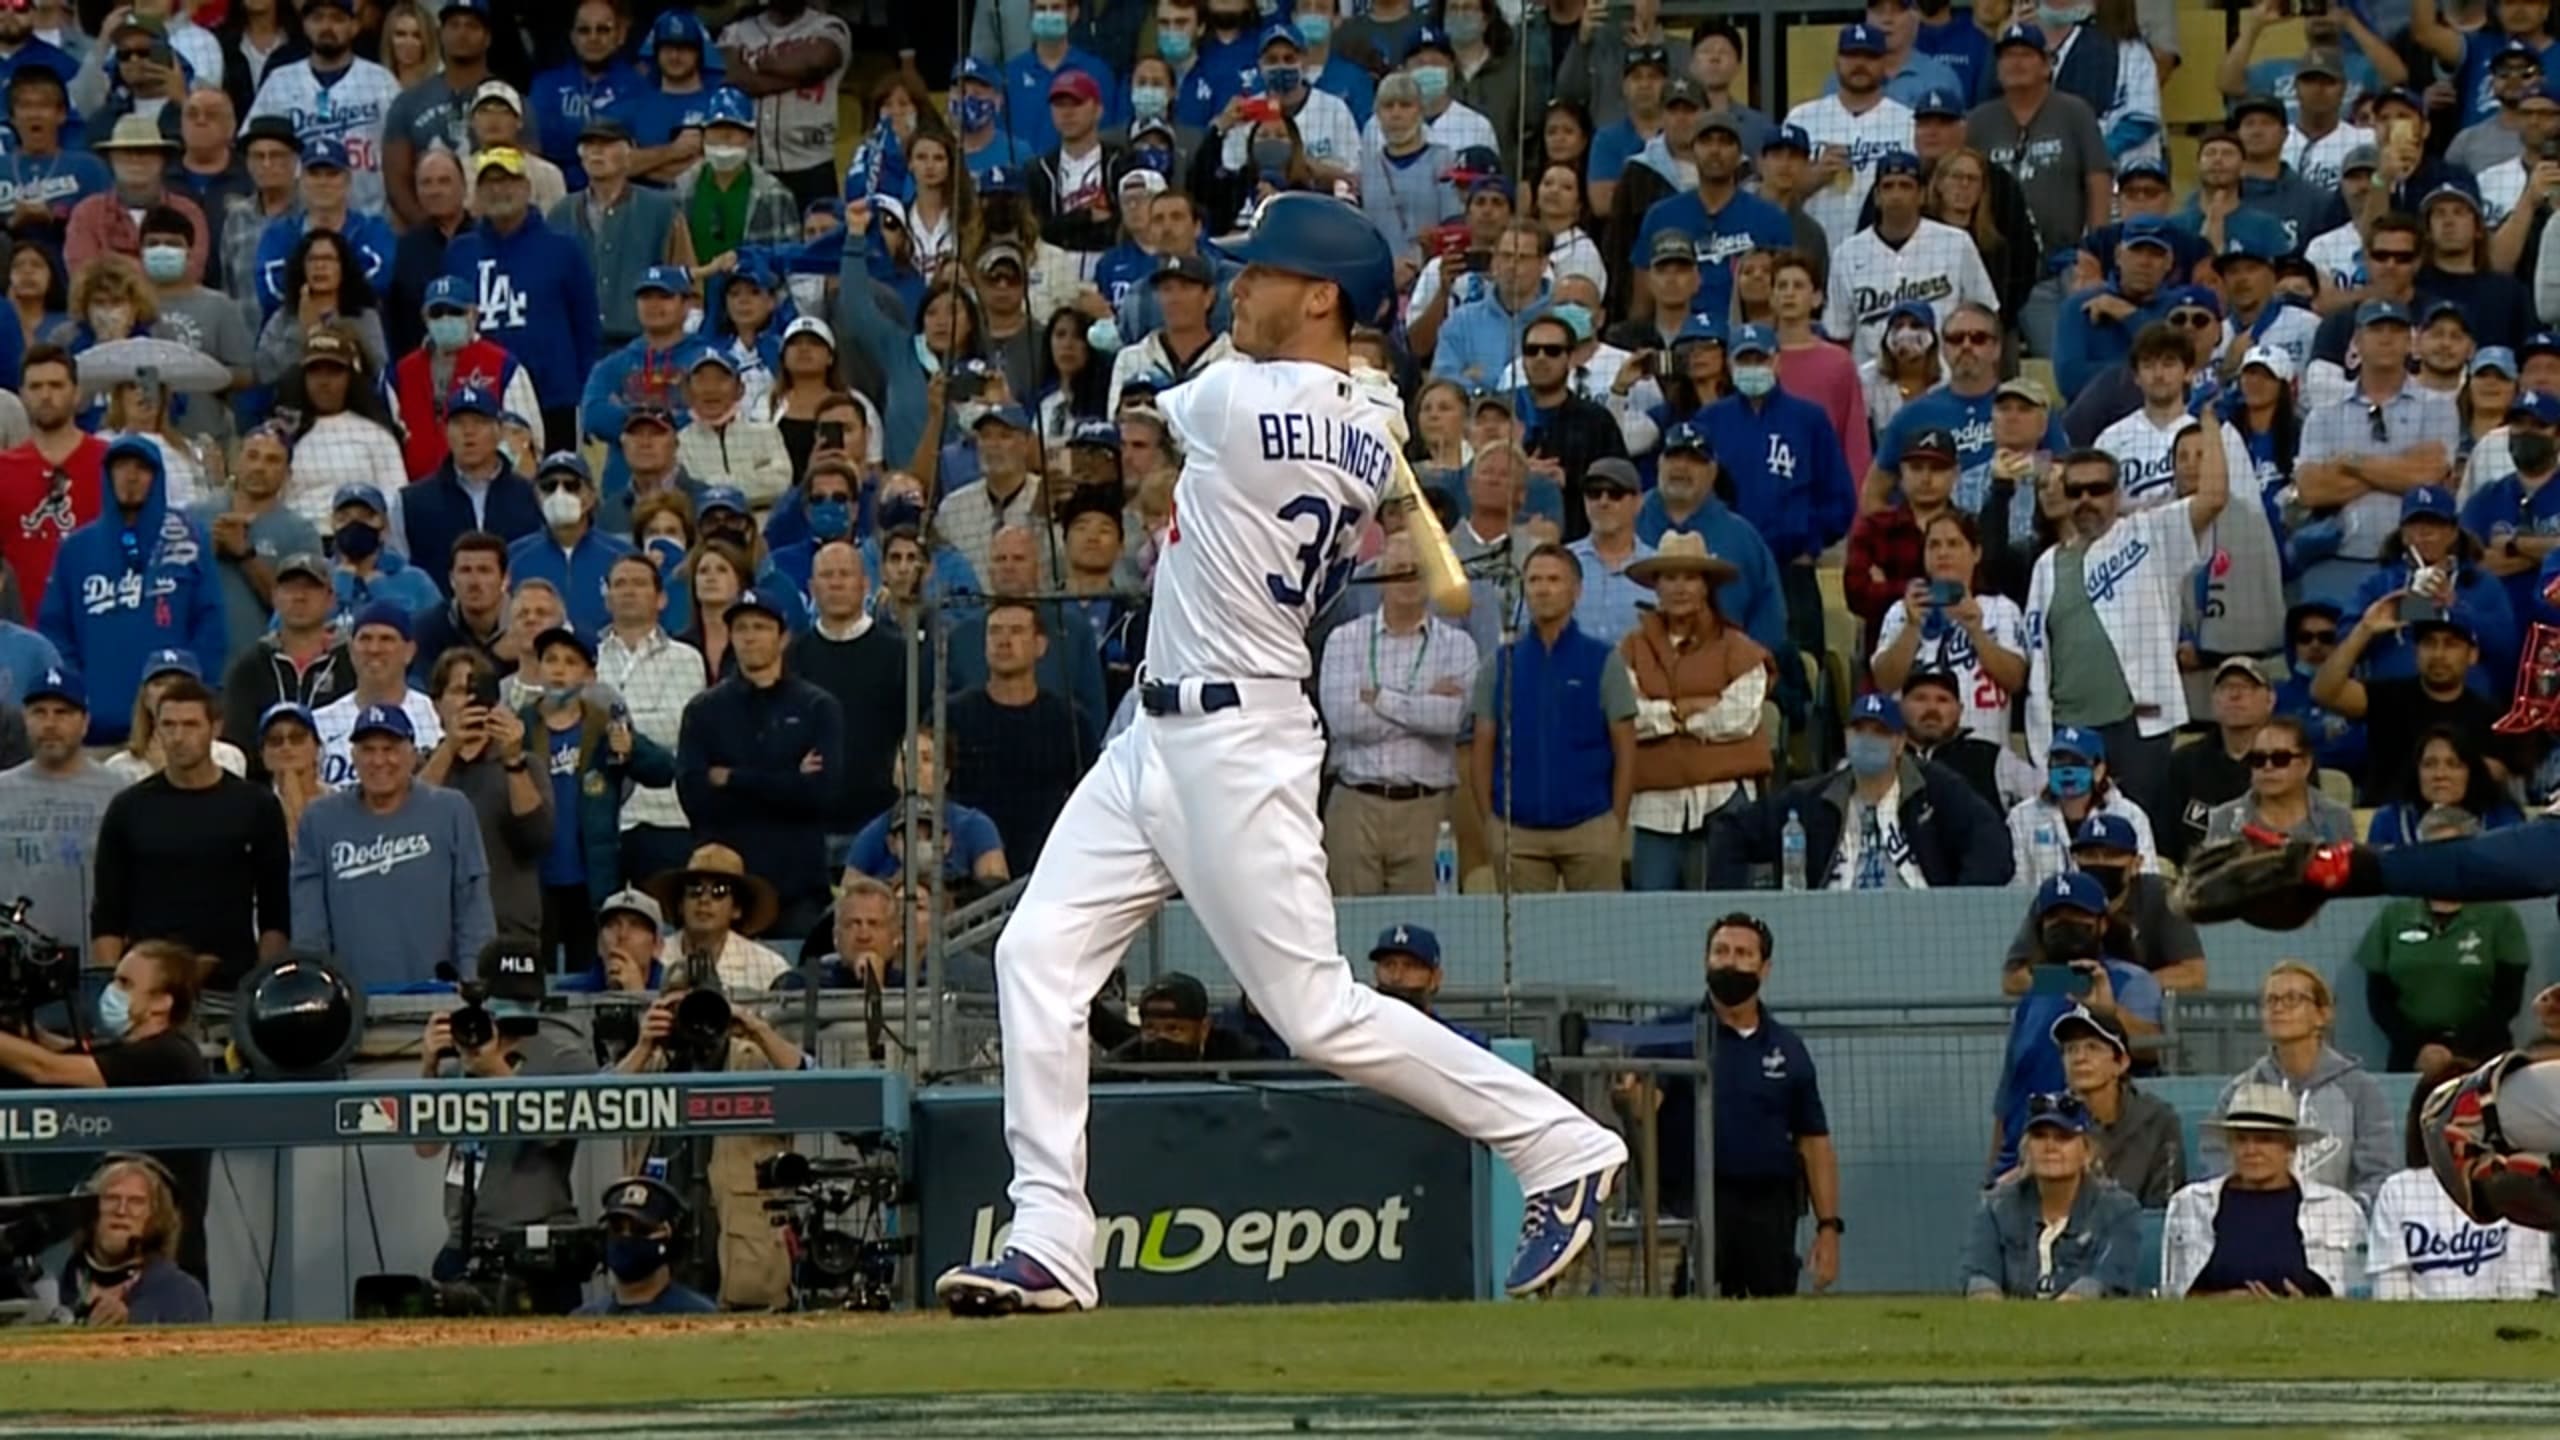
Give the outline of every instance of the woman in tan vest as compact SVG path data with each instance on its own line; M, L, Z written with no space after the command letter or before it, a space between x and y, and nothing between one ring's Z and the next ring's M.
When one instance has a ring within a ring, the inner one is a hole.
M1710 553L1698 534L1667 533L1654 555L1629 567L1627 577L1655 594L1654 604L1639 609L1637 625L1620 643L1639 697L1633 802L1633 889L1654 890L1703 889L1709 816L1732 800L1753 798L1772 771L1771 737L1764 715L1774 669L1770 653L1722 615L1714 591L1738 578L1737 566Z

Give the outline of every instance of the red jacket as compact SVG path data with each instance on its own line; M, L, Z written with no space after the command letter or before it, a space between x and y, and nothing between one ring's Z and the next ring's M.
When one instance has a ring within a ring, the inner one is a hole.
M34 598L43 595L60 544L73 530L98 518L103 504L101 474L108 443L93 435L86 437L59 468L49 464L31 442L0 452L0 517L14 517L13 521L0 521L0 555L15 572L32 609Z
M75 276L101 254L114 252L139 262L142 237L139 222L113 191L88 197L73 208L67 220L63 259ZM189 249L188 279L201 282L206 278L212 231L200 207L190 197L170 191L158 202L187 216L194 225L195 238Z
M520 366L509 351L490 340L476 337L454 356L452 383L439 395L433 382L432 344L423 345L399 360L393 371L393 395L407 436L404 448L408 474L413 483L434 474L450 455L445 432L445 403L452 389L471 385L484 388L503 403L505 394Z

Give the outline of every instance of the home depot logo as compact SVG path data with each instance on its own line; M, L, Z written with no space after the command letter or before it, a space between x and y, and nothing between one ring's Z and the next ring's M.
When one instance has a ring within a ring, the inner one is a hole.
M1226 1215L1205 1207L1174 1207L1144 1215L1103 1216L1098 1219L1095 1259L1098 1270L1130 1270L1163 1275L1183 1274L1220 1261L1248 1271L1260 1271L1267 1282L1276 1283L1294 1268L1314 1263L1348 1265L1404 1259L1403 1228L1413 1212L1405 1197L1391 1194L1375 1207L1353 1205L1329 1213L1315 1209L1251 1210ZM976 1210L970 1264L989 1264L1003 1253L1011 1223L999 1224L995 1205Z

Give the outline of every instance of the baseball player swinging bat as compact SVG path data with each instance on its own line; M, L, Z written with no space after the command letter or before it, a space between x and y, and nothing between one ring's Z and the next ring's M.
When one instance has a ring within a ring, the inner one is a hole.
M1339 950L1316 801L1324 744L1303 684L1312 667L1306 630L1349 579L1364 526L1383 500L1409 492L1403 403L1383 377L1352 374L1348 339L1355 322L1379 318L1395 298L1390 245L1358 209L1327 196L1292 192L1267 200L1231 256L1244 264L1231 287L1233 357L1158 395L1157 405L1186 458L1157 572L1148 653L1135 721L1111 740L1063 810L996 949L1012 1222L999 1251L942 1273L935 1293L957 1315L1072 1311L1097 1305L1096 1220L1087 1192L1088 1008L1142 927L1178 892L1248 993L1296 1056L1375 1089L1489 1146L1514 1170L1529 1202L1507 1285L1521 1295L1550 1287L1588 1244L1627 1151L1623 1141L1545 1085L1420 1012L1358 984ZM1465 585L1444 538L1419 548L1436 597L1464 599ZM1428 505L1416 505L1416 521L1437 537Z

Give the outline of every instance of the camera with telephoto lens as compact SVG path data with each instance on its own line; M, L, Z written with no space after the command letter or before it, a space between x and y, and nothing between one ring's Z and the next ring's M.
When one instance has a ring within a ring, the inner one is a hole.
M464 1246L461 1277L435 1286L430 1298L430 1313L441 1316L519 1315L538 1312L537 1297L580 1287L603 1266L606 1234L601 1226L530 1226L473 1234Z
M55 1001L76 1005L79 988L79 952L30 925L26 918L32 902L22 895L0 913L0 1028L21 1034L31 1027L34 1010Z
M759 1190L788 1192L762 1202L772 1225L796 1236L798 1260L793 1284L799 1309L887 1312L897 1300L897 1273L906 1243L886 1234L886 1216L906 1195L906 1185L895 1151L884 1144L855 1159L817 1159L789 1150L757 1161L755 1171Z
M486 985L476 981L467 981L457 987L463 1005L448 1015L447 1025L454 1045L447 1053L458 1058L465 1052L478 1049L493 1042L496 1032L494 1017L486 1007L489 992Z
M707 957L695 956L685 962L686 985L673 1010L671 1030L662 1044L670 1071L714 1072L726 1069L729 1033L735 1014L721 986L716 967Z

